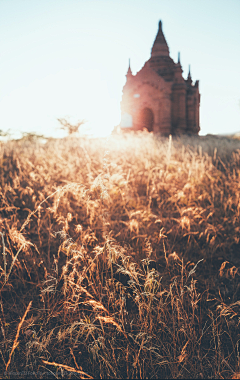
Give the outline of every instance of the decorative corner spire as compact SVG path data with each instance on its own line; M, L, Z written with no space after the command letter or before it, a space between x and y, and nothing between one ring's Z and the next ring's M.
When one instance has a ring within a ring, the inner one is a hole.
M181 66L180 59L180 52L178 52L178 64L180 64Z
M189 66L189 70L187 80L190 84L192 83L192 79L190 69L190 64Z
M126 75L127 79L128 79L128 78L133 76L130 65L130 57L129 59L129 65L128 70Z

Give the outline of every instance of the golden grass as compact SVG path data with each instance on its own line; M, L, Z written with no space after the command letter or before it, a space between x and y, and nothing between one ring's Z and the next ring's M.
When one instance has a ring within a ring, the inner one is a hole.
M68 138L61 140L50 139L44 144L36 140L0 143L0 225L1 239L0 280L1 348L0 373L6 378L46 378L46 374L55 378L239 378L240 368L239 346L240 306L239 266L240 260L240 141L229 138L205 137L166 139L146 133L112 136L108 139Z

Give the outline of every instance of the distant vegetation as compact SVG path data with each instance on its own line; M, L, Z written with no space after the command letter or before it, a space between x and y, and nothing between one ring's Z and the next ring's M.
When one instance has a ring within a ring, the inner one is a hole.
M72 135L77 133L80 132L81 127L87 122L85 120L81 120L74 124L73 124L66 118L61 118L56 120L60 121L59 122L61 126L60 128L68 133L68 135Z
M205 137L166 139L147 133L112 136L108 139L69 138L47 140L43 145L38 138L0 143L0 263L1 267L0 288L0 347L0 373L7 378L90 378L240 378L240 285L240 141L222 137Z

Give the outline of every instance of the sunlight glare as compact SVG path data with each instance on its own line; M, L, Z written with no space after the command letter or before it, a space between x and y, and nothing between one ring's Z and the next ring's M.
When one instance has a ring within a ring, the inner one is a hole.
M80 68L76 69L61 70L55 73L33 81L12 91L2 99L2 116L5 122L5 128L16 131L16 125L21 125L21 129L27 132L39 131L43 134L47 136L52 133L53 125L55 128L55 137L62 137L62 131L58 131L59 124L57 119L62 118L67 118L73 123L83 119L87 122L82 126L82 132L93 135L93 137L100 137L107 136L120 121L120 107L118 99L114 99L110 97L106 81L101 78L101 73L97 70L86 70ZM14 103L14 110L11 108Z

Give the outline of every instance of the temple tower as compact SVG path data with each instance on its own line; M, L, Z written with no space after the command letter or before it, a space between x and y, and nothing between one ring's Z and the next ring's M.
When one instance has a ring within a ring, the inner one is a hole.
M137 74L133 76L130 66L130 61L122 96L121 107L122 116L120 125L123 130L141 130L145 128L150 131L159 132L165 135L173 134L178 135L183 133L194 134L198 134L200 129L199 124L199 106L200 102L199 85L199 80L193 85L189 66L188 78L185 80L182 75L183 70L180 61L180 52L177 63L174 62L169 53L169 48L162 30L162 22L159 21L158 31L151 50L151 57Z

